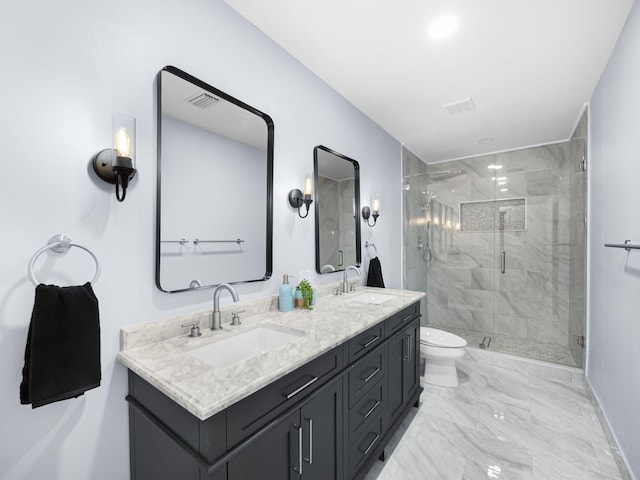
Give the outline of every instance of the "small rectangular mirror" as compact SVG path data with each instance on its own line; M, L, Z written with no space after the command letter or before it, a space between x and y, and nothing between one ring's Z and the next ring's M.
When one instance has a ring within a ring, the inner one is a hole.
M176 68L167 65L158 75L158 130L156 284L162 291L173 293L196 288L206 288L222 283L241 283L265 280L271 276L272 263L273 122L269 116Z
M320 275L343 270L350 265L360 266L361 261L361 239L359 215L360 207L359 165L357 161L336 152L324 146L315 146L314 151L315 213L316 270Z

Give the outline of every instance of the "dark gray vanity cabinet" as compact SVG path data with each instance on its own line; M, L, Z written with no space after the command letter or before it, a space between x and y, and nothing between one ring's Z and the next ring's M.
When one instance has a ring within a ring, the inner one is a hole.
M283 480L294 479L317 480L342 479L342 464L343 444L342 431L343 417L342 376L339 376L313 394L302 406L277 421L277 425L261 436L228 462L228 480L250 480L268 478Z
M393 423L402 413L413 398L416 391L420 388L419 377L420 356L419 331L420 326L419 317L412 320L391 337L388 343L388 399L387 410L389 423Z
M419 304L415 303L342 344L206 420L200 420L134 373L129 371L131 480L258 480L267 479L288 480L361 480L378 457L383 458L385 445L411 407L417 404L422 390L419 383Z

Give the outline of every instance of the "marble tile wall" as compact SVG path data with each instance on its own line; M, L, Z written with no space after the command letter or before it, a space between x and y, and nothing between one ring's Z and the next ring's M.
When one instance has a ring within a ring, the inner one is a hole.
M434 326L468 329L566 346L570 344L569 328L572 292L575 298L584 288L583 275L574 283L571 267L581 253L575 247L579 242L572 235L572 218L579 218L572 208L576 201L570 194L574 167L572 153L576 148L569 142L448 162L426 165L412 155L405 155L403 178L405 265L405 287L411 289L426 290L428 295L422 310L427 323ZM526 198L526 231L495 230L488 232L460 231L460 203L509 199ZM505 273L501 273L501 253L505 251ZM488 168L493 165L502 165L500 169Z

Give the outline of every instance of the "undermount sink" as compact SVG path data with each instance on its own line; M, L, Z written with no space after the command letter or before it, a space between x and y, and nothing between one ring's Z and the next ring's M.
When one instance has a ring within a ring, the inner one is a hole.
M360 302L374 304L381 304L389 300L394 298L394 296L387 294L370 292L366 292L350 299L348 301Z
M206 346L194 350L189 354L215 367L226 367L236 363L270 351L278 347L291 342L305 335L307 333L273 325L262 325L255 328L212 343Z

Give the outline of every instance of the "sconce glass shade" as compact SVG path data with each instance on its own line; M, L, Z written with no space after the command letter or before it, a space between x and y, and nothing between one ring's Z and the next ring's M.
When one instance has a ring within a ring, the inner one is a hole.
M96 173L102 180L116 186L116 197L119 202L124 201L129 182L136 175L135 160L135 117L122 113L114 113L112 117L112 134L113 148L100 151L94 159L93 166Z

